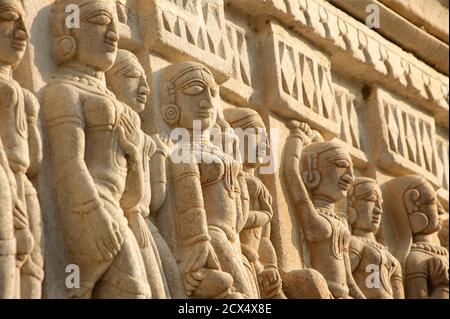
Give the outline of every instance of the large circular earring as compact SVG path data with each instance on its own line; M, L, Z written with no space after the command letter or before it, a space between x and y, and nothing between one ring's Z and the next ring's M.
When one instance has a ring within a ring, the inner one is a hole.
M62 63L71 59L75 55L76 51L76 47L77 45L75 39L71 36L65 36L57 39L55 44L54 47L54 53L55 57L59 63Z
M179 110L177 106L172 104L168 104L170 105L164 105L163 108L163 116L165 121L170 125L174 125L178 123L179 119Z

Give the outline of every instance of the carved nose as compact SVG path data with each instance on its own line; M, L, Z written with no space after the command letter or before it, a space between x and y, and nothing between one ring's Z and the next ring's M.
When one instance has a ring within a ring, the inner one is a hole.
M117 33L113 31L108 31L106 35L106 38L112 42L117 42L119 40L118 37Z
M151 92L150 91L147 85L141 85L139 88L139 89L138 93L140 94L144 94L147 95Z
M14 38L18 40L27 41L29 39L29 35L27 31L22 29L17 29L14 34Z
M199 106L202 108L212 108L212 103L209 101L205 99L204 99L200 101Z
M343 175L341 179L346 183L350 185L351 184L353 184L354 180L354 179L353 175L351 171L348 171L347 173Z
M382 214L382 210L381 209L377 207L377 208L374 209L373 212L374 215L378 216Z

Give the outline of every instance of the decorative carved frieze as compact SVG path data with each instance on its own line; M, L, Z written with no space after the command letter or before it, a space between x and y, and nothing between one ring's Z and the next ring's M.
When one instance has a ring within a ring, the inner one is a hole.
M145 40L150 49L166 58L177 61L195 60L201 61L210 67L219 78L219 82L224 82L229 76L230 70L227 58L227 50L226 29L223 4L223 0L156 0L146 1L145 5L150 7L148 14L142 18L141 24Z
M336 140L337 143L343 142L351 155L355 165L359 167L366 167L368 160L366 153L367 149L365 143L367 142L365 137L366 133L364 129L365 121L363 110L363 106L364 106L361 94L358 90L352 90L344 85L334 84L334 88L337 112L340 126L340 132L339 136Z
M265 15L275 17L309 40L323 47L331 54L330 58L333 65L363 80L372 81L376 79L394 90L398 90L406 96L417 99L423 106L433 112L438 123L448 127L448 78L433 69L413 56L406 53L403 50L353 18L347 15L324 0L270 0L266 1L254 0L225 0L230 4L250 15L259 16Z
M274 112L283 117L291 117L301 119L308 119L312 125L316 127L327 135L336 136L340 133L335 103L334 91L331 78L330 65L326 56L318 50L289 32L273 21L268 21L260 24L259 39L261 46L264 50L264 90L267 106Z
M368 120L367 129L369 136L369 142L376 158L377 165L395 175L412 174L419 174L425 177L435 186L440 186L441 182L438 178L438 168L435 139L436 135L435 123L433 117L422 111L418 110L405 101L379 87L374 87L370 97L367 109Z
M250 17L241 14L234 10L226 10L226 30L229 52L228 56L228 61L231 71L230 79L221 86L221 93L228 99L245 106L258 106L262 104L261 87L260 74L261 76L261 68L259 67L257 50L256 35L252 27L253 21Z

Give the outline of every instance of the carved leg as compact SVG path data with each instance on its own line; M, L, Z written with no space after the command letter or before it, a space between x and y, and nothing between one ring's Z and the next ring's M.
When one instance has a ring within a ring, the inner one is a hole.
M113 298L122 299L129 299L134 298L139 299L152 297L151 291L147 279L144 263L139 246L135 237L131 230L128 226L122 210L117 208L107 201L105 201L105 209L110 212L112 217L119 225L124 241L121 250L114 258L110 266L97 282L93 291L92 297L95 298L109 299Z
M261 298L258 284L256 271L254 263L249 261L247 257L245 255L241 255L243 256L243 262L246 272L249 284L251 287L252 291L251 298L254 299L259 299Z
M42 249L42 232L41 213L39 201L36 191L29 180L25 180L26 204L30 230L34 239L34 245L30 257L21 269L21 297L27 299L40 299L42 295L42 282L44 277Z
M160 267L161 262L158 255L158 251L156 249L156 245L152 237L151 239L150 237L151 245L145 248L141 248L141 252L143 260L145 267L147 278L152 294L152 299L167 299L168 297L165 290L165 280L163 280L163 276L162 269Z
M286 296L290 299L333 299L330 291L329 291L327 283L323 276L317 271L312 269L311 269L304 269L300 270L296 270L286 273L282 274L283 282L283 289Z
M11 195L8 187L9 183L4 170L0 167L0 246L0 299L10 299L14 297L15 285L15 263L16 245L14 235L13 219L12 208Z
M235 288L236 292L241 294L246 298L251 298L252 294L252 290L247 278L245 268L242 261L242 254L238 248L229 241L224 231L217 227L213 226L208 226L211 239L211 243L216 253L223 271L230 274L233 278L233 287Z

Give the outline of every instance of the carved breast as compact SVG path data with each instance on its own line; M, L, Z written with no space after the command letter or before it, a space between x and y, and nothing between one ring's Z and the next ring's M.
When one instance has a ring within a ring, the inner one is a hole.
M114 103L110 98L103 96L93 96L92 98L87 100L84 106L84 115L89 129L102 128L113 129L116 125L118 118L118 113L119 111L118 104Z

